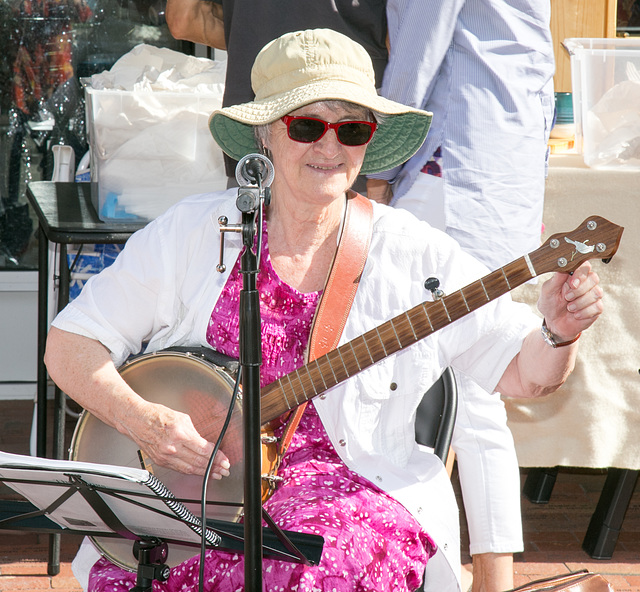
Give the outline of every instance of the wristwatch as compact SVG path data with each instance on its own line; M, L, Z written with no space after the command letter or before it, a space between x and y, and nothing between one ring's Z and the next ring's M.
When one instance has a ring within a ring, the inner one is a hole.
M544 340L547 344L554 348L566 346L571 344L577 341L581 335L581 333L571 340L562 342L558 342L556 337L548 328L546 324L546 319L543 319L543 323L541 327L541 333Z

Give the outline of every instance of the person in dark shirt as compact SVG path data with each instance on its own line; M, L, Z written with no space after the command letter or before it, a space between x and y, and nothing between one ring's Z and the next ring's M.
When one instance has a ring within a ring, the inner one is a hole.
M285 33L304 29L327 28L341 33L363 46L372 59L377 87L380 87L388 58L386 8L386 0L363 0L357 3L350 0L315 0L311 2L270 0L167 0L165 15L170 32L175 38L203 44L227 51L227 70L223 100L223 107L253 101L254 95L251 85L251 68L259 51L269 42ZM226 168L228 177L234 178L236 162L225 155Z

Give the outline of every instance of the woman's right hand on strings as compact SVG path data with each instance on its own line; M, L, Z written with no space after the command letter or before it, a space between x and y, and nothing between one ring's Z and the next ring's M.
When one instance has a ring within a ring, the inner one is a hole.
M106 348L96 340L52 327L48 335L45 360L50 376L63 391L100 420L132 439L152 462L183 473L203 475L215 446L199 434L189 416L162 405L147 401L134 392L121 376L114 365ZM222 452L218 452L212 466L211 477L217 480L229 475L230 462Z
M116 426L119 431L131 438L154 463L182 473L203 475L215 445L202 437L195 428L189 415L171 409L163 405L141 401L137 407L135 415L127 414L126 420ZM229 476L230 462L222 451L218 451L212 465L210 477L214 479L220 479L225 476Z

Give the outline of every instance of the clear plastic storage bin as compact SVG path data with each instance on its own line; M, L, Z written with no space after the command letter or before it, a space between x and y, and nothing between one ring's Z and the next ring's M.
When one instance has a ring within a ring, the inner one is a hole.
M221 94L110 90L85 86L87 121L91 158L92 199L100 219L113 223L152 220L176 202L189 195L225 189L227 181L224 166L222 152L209 132L208 119L211 113L221 105Z
M640 170L640 38L572 38L564 40L563 45L570 56L576 142L576 149L583 154L585 164L594 168L615 168L622 167Z

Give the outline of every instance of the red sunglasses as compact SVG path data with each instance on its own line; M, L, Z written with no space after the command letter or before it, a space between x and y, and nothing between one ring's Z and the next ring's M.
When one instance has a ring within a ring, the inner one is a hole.
M316 142L324 136L328 129L334 129L338 140L342 144L348 146L359 146L367 144L371 139L377 127L376 122L362 121L344 121L336 123L330 123L320 119L310 117L285 115L281 119L286 125L289 138L297 142L308 143Z

